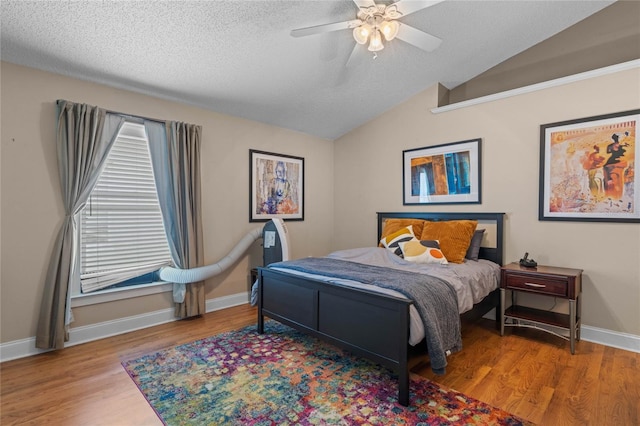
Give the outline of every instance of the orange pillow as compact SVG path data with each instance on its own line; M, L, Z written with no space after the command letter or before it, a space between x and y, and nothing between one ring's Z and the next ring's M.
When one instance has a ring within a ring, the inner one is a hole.
M440 247L447 260L451 263L463 263L467 251L469 247L477 225L477 221L473 220L457 220L453 221L427 221L424 225L420 240L439 240Z
M421 219L412 219L393 218L385 220L382 232L381 239L386 237L406 227L411 226L414 234L417 237L421 235L425 221Z

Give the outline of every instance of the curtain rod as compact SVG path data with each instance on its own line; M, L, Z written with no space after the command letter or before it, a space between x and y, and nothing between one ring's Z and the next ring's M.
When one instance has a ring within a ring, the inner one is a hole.
M125 118L131 118L136 120L134 121L152 121L164 124L171 120L164 120L146 117L130 114L119 112L118 111L106 110L106 112L111 114L118 115Z
M153 118L146 117L133 114L123 113L122 112L105 109L107 113L121 116L121 117L133 119L136 121L152 121L164 124L172 120L165 120ZM55 102L57 103L61 101L77 103L77 102L70 101L59 99Z
M132 121L136 122L142 125L144 121L151 121L156 122L161 124L165 124L173 122L181 124L185 124L190 126L192 125L197 126L201 128L202 127L200 124L196 124L179 121L165 120L146 117L137 115L118 112L119 111L106 110L107 113L111 114L118 115L124 118L133 119Z

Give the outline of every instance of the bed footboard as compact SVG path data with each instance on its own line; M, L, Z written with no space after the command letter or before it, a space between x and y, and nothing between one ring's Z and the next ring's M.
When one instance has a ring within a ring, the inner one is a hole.
M264 316L268 317L323 340L392 369L399 376L399 403L405 406L409 405L409 377L408 354L409 324L409 308L413 301L405 299L376 293L360 289L326 283L316 280L259 267L258 272L259 285L258 298L258 332L262 334L264 330Z

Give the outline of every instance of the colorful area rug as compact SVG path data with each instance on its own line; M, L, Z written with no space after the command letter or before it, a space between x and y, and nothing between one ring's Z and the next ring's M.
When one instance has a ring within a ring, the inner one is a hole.
M387 369L312 338L272 321L266 321L264 335L257 334L255 325L147 355L122 364L165 425L478 425L525 425L530 424L506 412L415 375L411 376L409 408L397 403L397 377Z

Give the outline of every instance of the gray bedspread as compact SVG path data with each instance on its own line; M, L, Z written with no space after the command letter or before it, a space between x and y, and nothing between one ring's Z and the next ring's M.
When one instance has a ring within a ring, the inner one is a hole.
M434 373L439 374L444 374L447 363L446 357L448 352L452 353L461 350L462 346L460 321L457 297L455 289L445 281L439 278L427 275L341 260L328 258L305 258L301 259L271 264L269 267L290 269L308 273L352 280L398 291L413 301L420 315L424 325L427 348Z

